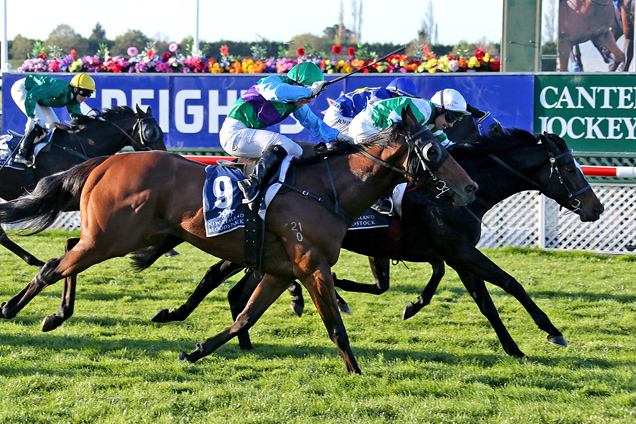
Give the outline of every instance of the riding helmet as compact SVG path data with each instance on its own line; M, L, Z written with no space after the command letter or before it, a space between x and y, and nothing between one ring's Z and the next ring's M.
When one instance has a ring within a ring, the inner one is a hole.
M467 110L467 103L462 95L457 91L453 89L446 89L439 91L431 98L431 102L437 107L439 107L444 110L459 113L463 115L468 115L472 114Z
M290 70L288 74L288 78L294 81L299 84L307 87L311 86L314 82L321 81L325 79L323 74L320 69L317 65L311 62L303 62L296 65Z
M387 85L386 90L392 93L396 94L400 96L413 97L413 98L418 97L417 93L418 93L417 87L415 85L410 79L402 77L398 77L393 80Z
M95 91L95 83L91 76L87 74L83 73L79 73L73 77L69 85L75 87L82 89L88 90Z

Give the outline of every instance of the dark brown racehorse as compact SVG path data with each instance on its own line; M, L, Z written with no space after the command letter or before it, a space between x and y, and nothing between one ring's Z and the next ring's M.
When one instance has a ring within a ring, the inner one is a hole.
M106 110L94 117L85 116L71 122L71 127L61 124L54 131L49 147L37 155L34 168L28 168L21 170L5 167L0 168L0 197L6 200L13 200L33 189L42 178L70 168L90 158L114 154L127 146L132 146L134 150L167 150L163 140L163 133L150 108L145 112L137 106L136 112L125 105ZM44 263L11 241L1 227L0 229L0 244L7 248L30 265L42 266Z
M460 163L480 183L480 190L475 202L466 207L455 207L423 190L407 190L404 196L401 240L397 247L392 235L388 228L362 229L347 232L342 247L357 253L372 256L371 265L377 280L375 285L361 284L346 280L335 279L335 285L346 290L376 294L384 293L389 287L389 260L379 258L391 258L415 262L430 262L434 270L431 280L417 302L409 304L404 312L404 319L412 316L429 302L444 274L444 261L455 269L469 292L496 332L506 353L516 357L525 356L508 332L500 318L484 283L489 281L515 297L526 309L538 326L548 334L548 342L558 345L568 346L562 334L550 321L546 314L536 305L517 281L485 256L475 247L480 238L481 230L480 220L490 208L507 197L524 190L538 190L557 201L562 206L577 213L583 222L597 221L604 209L575 162L564 141L553 134L537 135L521 130L493 131L489 136L479 136L475 142L454 146L450 150ZM241 270L242 266L222 261L212 267L185 304L170 312L164 308L152 320L158 322L184 320L213 288L217 287L223 280ZM251 293L257 281L249 272L228 294L234 316L241 311L247 298L244 293ZM137 257L138 266L144 268L164 252L160 250L151 257ZM246 332L238 336L242 349L252 348ZM302 295L298 289L292 294ZM163 248L175 247L173 243Z
M419 181L430 181L432 167L436 177L465 199L472 200L477 186L438 143L434 136L418 124L408 108L403 115L403 122L383 131L360 146L351 146L348 154L332 156L298 168L295 185L300 191L292 190L274 198L267 212L263 266L264 277L245 308L231 327L199 344L192 354L181 353L180 359L194 362L209 354L241 332L249 329L294 279L299 279L310 293L333 341L343 356L348 372L360 372L336 304L331 268L337 261L341 243L349 226L341 215L319 206L312 198L311 193L322 198L324 203L336 204L354 218L360 216L389 188L407 177ZM82 236L62 257L49 260L27 286L2 306L1 317L13 318L45 287L67 277L75 275L95 264L158 243L167 237L175 237L188 242L208 253L236 263L243 263L244 231L240 229L213 237L206 237L201 195L205 178L205 166L166 152L125 153L105 159L94 159L61 174L44 179L31 194L0 206L0 223L32 221L36 229L43 229L76 193L81 192L80 209L82 221ZM51 184L59 179L57 187Z
M614 71L618 68L619 64L625 62L625 55L617 45L611 30L616 21L612 0L559 0L559 36L558 40L559 62L559 71L563 72L568 70L568 63L570 55L574 46L591 40L597 48L609 51L614 58L609 70Z

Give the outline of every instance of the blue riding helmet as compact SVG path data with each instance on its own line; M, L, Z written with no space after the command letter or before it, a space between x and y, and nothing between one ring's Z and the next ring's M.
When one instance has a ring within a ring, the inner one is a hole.
M386 90L397 95L415 98L419 97L417 88L413 82L409 78L399 77L393 80L386 88Z

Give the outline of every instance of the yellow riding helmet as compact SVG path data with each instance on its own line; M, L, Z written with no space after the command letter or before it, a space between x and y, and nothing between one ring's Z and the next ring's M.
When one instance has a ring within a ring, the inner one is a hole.
M87 74L83 73L78 73L80 74L75 75L70 82L70 86L88 90L95 91L95 83L91 76Z

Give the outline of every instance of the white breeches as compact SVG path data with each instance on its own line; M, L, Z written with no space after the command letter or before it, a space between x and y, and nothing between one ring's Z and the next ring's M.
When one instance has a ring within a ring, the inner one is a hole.
M36 104L34 113L36 119L40 121L40 125L51 128L55 122L59 122L59 120L53 109L49 107ZM11 89L11 94L14 101L19 108L26 115L25 99L28 92L24 86L26 78L18 80L14 83Z
M351 136L356 144L360 144L367 138L380 132L382 130L374 126L373 125L369 117L364 113L359 114L352 120L348 130L348 135Z
M301 156L303 151L301 147L295 142L289 138L273 131L249 128L241 122L235 119L227 117L224 122L220 131L219 136L221 146L229 155L246 158L259 158L268 147L275 145L279 145L284 148L288 155Z

